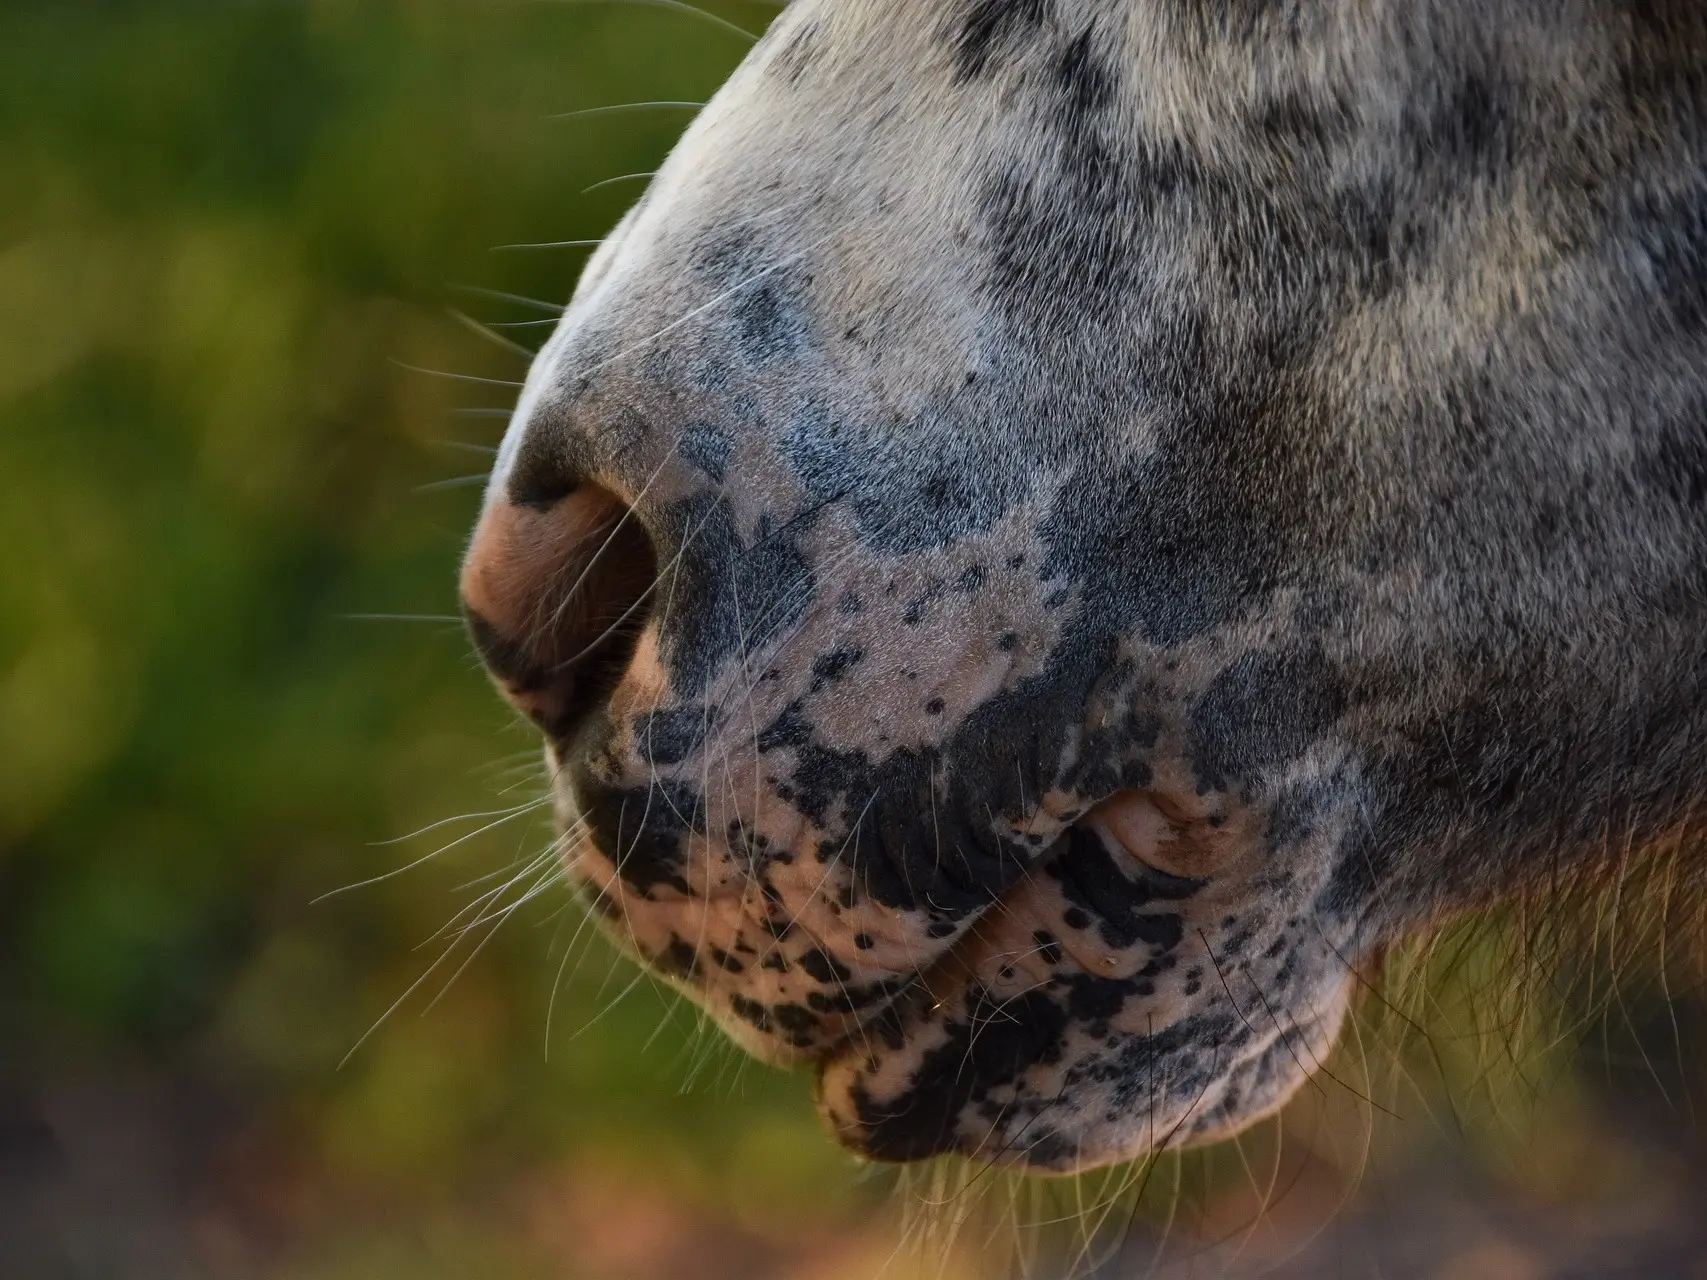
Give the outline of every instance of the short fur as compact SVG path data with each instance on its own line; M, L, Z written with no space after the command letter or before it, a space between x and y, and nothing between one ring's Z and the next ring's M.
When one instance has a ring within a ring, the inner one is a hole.
M576 879L616 932L767 1058L818 1062L823 1112L843 1141L882 1159L956 1151L1048 1170L1082 1167L1231 1132L1283 1103L1333 1043L1362 957L1412 929L1664 835L1701 808L1707 728L1707 15L1687 0L795 0L693 126L642 200L592 260L561 326L536 361L501 454L463 581L477 634L507 689L547 724ZM580 583L607 536L560 562L529 560L516 520L553 521L589 492L646 533L649 589L611 604ZM600 644L613 675L593 689L573 661Z

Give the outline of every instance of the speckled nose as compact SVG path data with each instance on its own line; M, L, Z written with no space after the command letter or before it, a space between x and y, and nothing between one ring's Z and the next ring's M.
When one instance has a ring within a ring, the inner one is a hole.
M477 649L503 694L560 744L619 681L632 656L637 633L644 622L657 564L647 535L630 509L608 491L594 484L570 484L546 495L519 499L511 493L493 493L480 519L462 567L460 590L464 614Z

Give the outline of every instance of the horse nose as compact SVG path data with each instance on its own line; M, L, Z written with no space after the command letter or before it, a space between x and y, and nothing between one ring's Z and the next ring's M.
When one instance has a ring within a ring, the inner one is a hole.
M479 655L506 697L560 743L615 686L630 662L656 573L656 558L646 532L630 508L603 487L584 483L560 486L543 495L517 497L508 485L492 495L478 522L461 571L460 590L464 614Z

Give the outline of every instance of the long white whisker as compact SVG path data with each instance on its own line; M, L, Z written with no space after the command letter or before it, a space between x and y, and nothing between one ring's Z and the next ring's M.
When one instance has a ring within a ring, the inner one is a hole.
M603 243L603 238L583 238L541 242L523 242L503 244L491 247L493 252L502 252L522 250L534 250L558 248L574 248L595 247ZM543 322L523 322L533 324Z
M582 189L581 194L585 195L604 188L627 181L655 178L658 170L640 171L616 175L597 181Z
M546 119L567 119L635 112L644 110L691 109L696 111L706 106L704 102L677 100L652 100L590 107L547 115Z
M477 896L455 914L428 941L454 933L465 933L482 922L481 918L486 909L522 880L543 870L550 871L561 861L561 853L572 842L581 838L585 831L572 828L554 838L541 850L499 885ZM470 881L468 887L504 874L501 870ZM466 924L459 923L469 916L475 917Z
M518 808L406 864L375 876L330 890L311 900L311 906L333 897L389 880L429 861L488 831L503 825L531 809L536 809L547 802L543 798Z
M446 826L461 822L513 816L546 803L546 799L542 797L524 803L499 809L455 815L432 822L405 835L368 843L369 847L380 848L404 843Z
M425 1016L441 1001L461 975L471 965L514 912L535 895L537 889L531 889L496 918L491 927L452 974L438 994L423 1008L421 1016Z
M413 372L429 376L464 382L500 386L519 389L525 384L519 381L464 374L428 368L393 359L391 363L397 367Z
M689 15L740 37L751 43L758 40L758 36L726 19L681 0L555 0L559 3L576 4L624 3L646 7L653 7Z
M581 378L591 377L615 362L628 356L700 317L764 278L788 267L805 258L810 251L819 246L815 245L772 264L702 304L691 309L681 317L642 339L622 349L588 369L580 372Z
M413 493L421 494L484 485L490 478L488 471L449 478L437 481L427 482L413 487Z
M447 307L446 311L453 319L479 336L526 360L532 360L534 353L530 350L453 307Z
M567 308L562 304L552 303L526 296L479 286L463 285L450 286L457 291L480 297L509 302L551 312L560 315Z

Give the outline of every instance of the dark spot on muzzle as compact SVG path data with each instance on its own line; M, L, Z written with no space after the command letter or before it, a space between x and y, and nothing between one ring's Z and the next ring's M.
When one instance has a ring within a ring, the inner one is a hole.
M962 1145L958 1127L963 1110L1001 1085L1012 1083L1031 1065L1059 1060L1069 1012L1047 993L1038 990L1004 1002L995 1001L983 988L973 988L965 995L966 1016L948 1023L948 1039L926 1055L903 1092L892 1100L875 1099L863 1084L855 1084L851 1096L860 1130L843 1134L871 1158L888 1161L918 1160L958 1149ZM885 1019L901 1017L905 1011L898 1005Z

